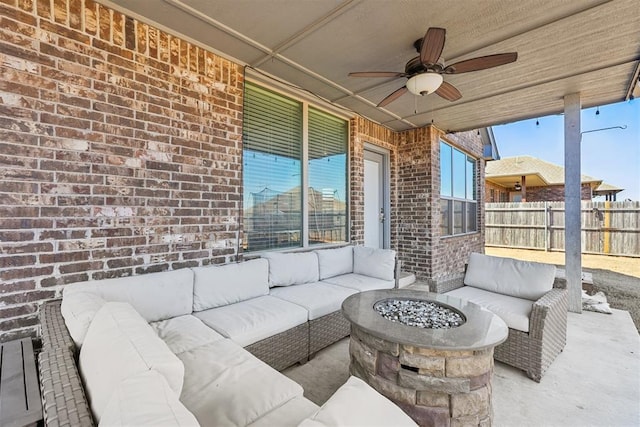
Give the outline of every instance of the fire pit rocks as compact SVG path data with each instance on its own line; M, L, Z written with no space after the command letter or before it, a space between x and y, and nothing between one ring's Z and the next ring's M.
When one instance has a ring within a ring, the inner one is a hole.
M492 421L491 398L491 381L493 370L493 348L507 339L508 330L506 325L499 317L475 304L452 297L420 291L403 289L370 291L352 295L343 302L342 311L351 324L350 354L351 360L350 369L352 374L358 376L394 402L422 426L440 426L467 425L490 426Z

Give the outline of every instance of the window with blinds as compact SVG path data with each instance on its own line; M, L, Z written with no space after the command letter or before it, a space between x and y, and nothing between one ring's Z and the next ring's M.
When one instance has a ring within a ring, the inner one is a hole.
M308 113L308 174L309 178L308 193L308 204L309 244L345 242L347 230L346 176L347 164L348 123L344 120L310 107Z
M304 103L247 82L245 86L243 139L244 241L244 251L259 251L315 244L346 241L346 185L348 126L346 121L311 107ZM303 121L308 116L307 135L303 134L305 127ZM307 208L303 206L303 200L307 200ZM305 151L304 141L309 141ZM302 220L306 213L307 221Z

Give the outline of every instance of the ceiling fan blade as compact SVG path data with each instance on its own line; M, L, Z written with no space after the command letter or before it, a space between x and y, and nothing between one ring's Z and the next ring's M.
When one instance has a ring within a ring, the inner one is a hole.
M377 72L353 72L348 74L348 76L353 77L401 77L405 76L405 73L397 72L379 72L375 71Z
M459 90L451 84L445 81L443 81L439 88L434 92L439 96L449 101L455 101L461 98L462 96Z
M423 39L420 51L420 57L421 63L425 65L438 63L437 62L441 55L444 47L446 34L446 30L442 28L433 27L428 29Z
M464 60L450 65L445 68L444 72L450 74L456 74L487 69L514 62L517 60L518 52L511 52L485 56Z
M376 106L379 107L383 107L387 105L395 100L400 97L408 91L408 90L405 85L403 86L386 97Z

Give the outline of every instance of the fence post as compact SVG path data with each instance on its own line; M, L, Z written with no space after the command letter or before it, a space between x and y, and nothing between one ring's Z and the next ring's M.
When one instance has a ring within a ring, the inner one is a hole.
M546 200L544 203L544 240L545 252L548 252L549 248L549 238L548 233L549 235L548 222L548 203Z

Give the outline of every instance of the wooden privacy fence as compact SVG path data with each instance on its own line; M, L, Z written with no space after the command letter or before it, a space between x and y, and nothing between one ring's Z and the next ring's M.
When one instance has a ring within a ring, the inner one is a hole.
M485 227L486 245L491 246L546 250L553 251L563 251L565 247L565 215L564 202L526 202L522 203L485 203ZM581 241L582 253L608 254L640 257L640 202L635 201L613 202L597 202L583 201L581 208Z

